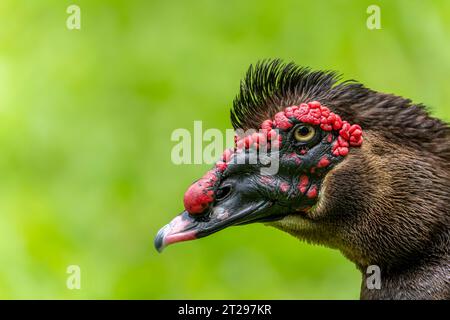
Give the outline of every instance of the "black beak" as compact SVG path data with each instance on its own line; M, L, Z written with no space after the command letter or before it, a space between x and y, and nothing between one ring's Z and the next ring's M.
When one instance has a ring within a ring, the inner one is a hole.
M168 224L159 230L154 241L155 248L160 252L167 246L174 243L202 238L233 225L239 225L254 222L270 221L274 219L270 209L273 207L273 202L264 200L257 202L252 202L244 206L240 205L239 209L226 209L226 206L216 206L210 209L208 213L199 217L190 215L185 211L176 217Z

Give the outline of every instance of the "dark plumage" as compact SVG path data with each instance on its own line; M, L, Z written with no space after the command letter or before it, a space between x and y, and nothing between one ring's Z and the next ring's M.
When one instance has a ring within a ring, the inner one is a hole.
M276 113L288 106L316 100L327 106L349 122L359 124L366 130L374 130L390 141L431 152L433 156L443 157L450 164L450 127L444 122L429 115L425 106L420 104L413 104L411 100L390 94L381 93L368 89L361 84L352 80L340 82L342 76L332 71L312 71L308 68L298 66L293 63L284 64L281 60L267 60L250 67L240 86L240 92L234 100L231 112L231 121L234 128L241 128L245 130L252 128L258 128L262 121L268 118L272 118Z
M304 240L338 249L360 269L363 275L361 299L450 299L450 128L446 123L429 115L425 107L398 96L373 91L354 81L341 82L336 73L311 70L274 60L259 63L249 69L233 105L231 120L235 129L259 128L264 121L286 115L286 121L276 120L272 124L279 127L282 146L277 154L281 160L279 172L267 179L258 170L264 166L260 163L237 165L227 160L224 170L213 169L207 176L208 184L187 193L191 199L212 191L214 196L195 214L188 209L171 224L160 232L155 243L159 247L175 242L206 236L227 226L252 222L264 222ZM345 145L341 140L348 136L340 129L330 130L316 124L294 117L287 107L306 103L316 101L328 108L322 109L322 118L328 109L352 125L351 131L363 129L363 144L350 144L350 153L340 155L333 151L338 140ZM381 268L381 290L368 289L365 282L366 270L372 264ZM297 138L298 127L315 133L306 143ZM252 158L257 152L250 147L245 147L243 152L235 151L235 158L243 157Z

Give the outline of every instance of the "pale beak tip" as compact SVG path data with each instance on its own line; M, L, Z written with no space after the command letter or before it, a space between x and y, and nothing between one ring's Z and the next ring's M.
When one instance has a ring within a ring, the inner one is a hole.
M155 238L154 239L154 246L156 250L160 253L162 253L162 252L166 246L165 242L165 238L169 225L167 225L165 226L159 230Z

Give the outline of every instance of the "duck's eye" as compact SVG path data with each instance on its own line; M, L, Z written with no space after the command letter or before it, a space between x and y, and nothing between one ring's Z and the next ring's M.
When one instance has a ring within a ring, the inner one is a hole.
M300 142L307 142L311 140L315 135L315 128L309 125L299 125L295 130L294 135L296 140Z

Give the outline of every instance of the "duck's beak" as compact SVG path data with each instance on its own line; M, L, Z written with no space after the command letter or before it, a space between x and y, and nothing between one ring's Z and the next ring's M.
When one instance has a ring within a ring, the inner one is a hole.
M198 231L196 228L199 224L185 211L176 217L168 224L159 230L154 240L154 245L157 251L160 252L167 246L174 243L184 241L197 239L197 235Z
M160 252L167 246L174 243L196 239L207 236L232 225L237 225L260 221L271 220L270 208L273 203L266 201L260 201L258 202L253 202L233 208L227 208L223 206L218 206L210 210L209 213L201 217L194 217L185 211L176 217L168 224L159 230L154 241L155 248Z

